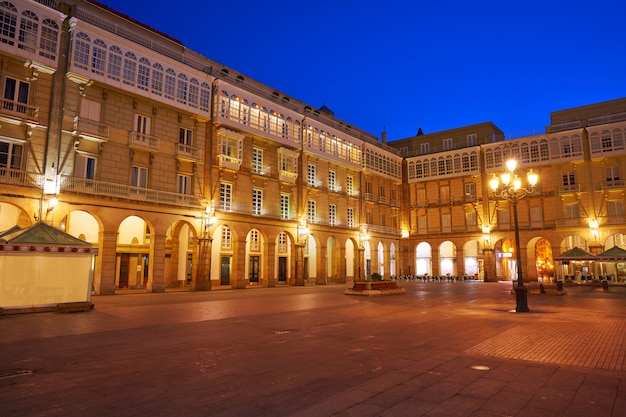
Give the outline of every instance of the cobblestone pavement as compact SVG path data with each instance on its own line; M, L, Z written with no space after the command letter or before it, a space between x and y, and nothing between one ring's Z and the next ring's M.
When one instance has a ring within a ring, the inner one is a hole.
M82 313L46 313L0 317L0 415L5 416L357 416L520 416L626 416L626 288L566 287L566 295L529 295L530 313L512 313L516 303L509 283L467 283L405 283L406 295L366 297L344 295L345 285L105 296L94 296L95 310Z

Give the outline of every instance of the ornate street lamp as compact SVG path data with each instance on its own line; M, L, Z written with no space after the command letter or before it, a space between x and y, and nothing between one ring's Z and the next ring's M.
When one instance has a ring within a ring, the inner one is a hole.
M296 257L296 275L295 286L305 286L305 273L304 252L310 230L307 224L306 219L301 219L297 227Z
M215 213L215 209L211 206L207 206L202 217L202 235L199 240L201 247L201 254L202 263L205 263L204 268L200 268L200 271L205 272L202 270L206 269L206 275L204 276L200 275L197 280L196 290L211 290L211 264L212 244L211 227L216 223L218 219Z
M493 178L489 181L489 185L495 196L508 201L512 204L514 217L515 246L517 273L517 286L515 287L516 299L516 312L529 312L527 301L528 290L524 285L522 273L522 266L517 207L517 202L529 194L533 193L538 181L538 175L530 169L527 174L527 186L523 186L522 180L515 172L517 165L517 160L511 159L506 162L506 171L500 174L499 176L494 174Z
M368 233L368 228L367 224L362 224L359 235L359 246L358 251L359 255L358 264L359 262L358 273L358 279L359 281L363 280L367 280L367 270L364 270L364 275L361 268L365 268L365 246L367 241L369 241L370 237Z

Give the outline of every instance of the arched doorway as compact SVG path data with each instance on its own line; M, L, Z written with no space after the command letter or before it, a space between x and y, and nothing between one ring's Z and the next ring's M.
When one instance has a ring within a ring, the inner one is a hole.
M119 289L150 289L151 284L150 277L150 258L152 242L151 235L152 237L151 229L148 223L141 218L136 216L129 216L121 222L118 231L116 253L117 253L116 280L116 287Z
M415 275L432 275L432 252L430 244L425 242L421 242L416 246L415 255Z

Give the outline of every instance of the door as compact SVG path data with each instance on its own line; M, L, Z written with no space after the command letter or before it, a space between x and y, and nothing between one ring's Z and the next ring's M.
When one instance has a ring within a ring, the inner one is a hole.
M144 255L143 258L143 286L146 287L148 282L149 276L149 255Z
M287 257L279 257L278 260L278 281L281 282L285 283L287 279Z
M187 253L187 259L186 278L186 284L191 284L192 280L192 273L193 267L192 269L193 263L193 254L189 253L188 255Z
M126 253L122 253L124 254L120 254L120 260L119 281L118 288L128 288L129 272L129 266L130 254Z
M250 256L250 262L249 266L250 270L250 283L258 283L259 281L259 256Z
M221 286L222 285L229 285L230 283L230 257L228 256L222 256L221 259L220 281Z

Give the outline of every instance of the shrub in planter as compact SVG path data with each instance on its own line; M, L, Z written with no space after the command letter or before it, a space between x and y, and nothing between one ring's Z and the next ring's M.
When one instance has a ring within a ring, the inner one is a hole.
M381 275L378 273L372 273L371 275L372 281L377 282L381 281L383 280Z

